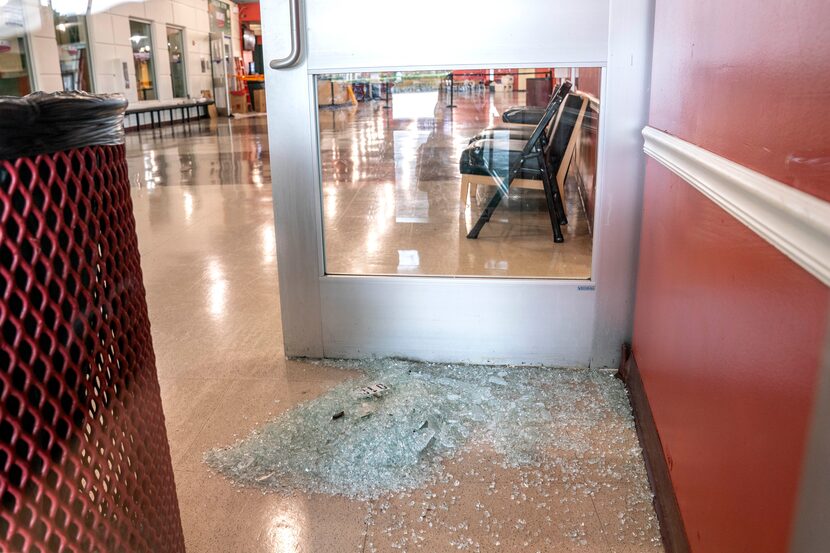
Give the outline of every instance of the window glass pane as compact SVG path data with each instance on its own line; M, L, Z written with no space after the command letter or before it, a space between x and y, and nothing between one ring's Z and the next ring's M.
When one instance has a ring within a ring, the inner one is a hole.
M139 100L148 100L157 99L157 93L155 87L155 77L153 57L152 39L150 25L151 24L130 20L131 42L135 67L135 71Z
M333 274L424 275L589 279L591 275L593 199L595 195L600 99L600 68L481 69L317 75L317 87L326 273Z
M22 3L18 0L10 0L4 3L0 3L0 95L22 96L31 92L29 65L24 30L25 32Z
M92 67L89 52L89 46L86 17L82 14L72 13L72 3L61 2L53 5L56 41L58 45L59 59L64 90L80 90L92 92Z
M187 96L185 76L185 59L183 33L181 29L167 27L167 41L173 92L173 96L177 98L182 98Z

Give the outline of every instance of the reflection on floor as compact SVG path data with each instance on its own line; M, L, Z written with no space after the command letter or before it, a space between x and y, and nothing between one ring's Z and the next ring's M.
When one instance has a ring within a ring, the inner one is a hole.
M188 124L138 132L129 132L126 137L127 157L132 185L143 187L151 190L159 186L186 186L250 184L260 187L266 185L270 188L271 178L266 119L264 114L235 119L199 120Z
M356 108L320 109L320 133L326 261L326 272L333 274L372 274L508 276L588 279L591 273L591 239L588 222L573 180L569 178L565 201L570 224L564 227L565 243L554 244L543 191L515 190L500 206L477 240L465 239L495 189L480 186L477 195L463 211L459 202L460 179L458 160L469 139L486 126L500 122L500 114L506 106L524 104L524 92L455 94L456 109L445 108L446 100L437 92L394 93L391 110L381 101L359 104Z
M633 469L616 475L603 471L539 472L526 482L519 470L497 466L486 450L448 463L443 478L453 478L424 490L386 500L360 501L314 494L285 495L238 488L208 470L201 458L205 450L228 444L281 413L356 375L348 371L284 359L282 343L265 121L260 118L193 127L191 135L169 129L130 134L128 147L136 220L164 408L188 552L315 552L319 553L411 551L552 552L655 552L662 551L630 422L611 414L584 437L600 451L606 465L616 463ZM608 391L599 386L591 390L586 401L601 400ZM176 158L185 154L186 164Z

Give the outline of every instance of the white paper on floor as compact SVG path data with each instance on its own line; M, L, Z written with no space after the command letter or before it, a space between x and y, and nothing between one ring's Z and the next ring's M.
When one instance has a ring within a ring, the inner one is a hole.
M621 424L629 433L634 427L624 386L609 373L589 370L437 364L388 359L354 361L324 361L320 363L359 371L364 375L341 384L317 398L294 407L230 447L211 450L204 455L209 466L241 485L288 492L300 491L342 495L355 498L370 499L427 485L440 474L445 460L472 449L491 449L506 467L543 467L550 462L551 452L591 464L603 463L605 447L590 443L592 432L598 425Z

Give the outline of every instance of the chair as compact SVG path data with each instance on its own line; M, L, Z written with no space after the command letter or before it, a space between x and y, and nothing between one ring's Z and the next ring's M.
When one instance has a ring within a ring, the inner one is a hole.
M520 124L535 125L543 117L546 108L537 106L513 106L504 110L502 114L502 121L505 123ZM557 84L554 88L551 94L551 98L555 97L561 86Z
M492 142L483 142L479 145L486 148L492 145L501 150L521 150L531 137L539 124L538 120L535 125L503 124L482 130L469 141L471 145L487 138ZM468 193L471 198L475 198L478 184L494 185L493 177L487 169L480 164L472 163L465 163L465 159L471 159L466 151L462 155L460 166L461 177L460 192L460 203L462 211L466 208ZM571 83L566 83L556 89L545 109L548 114L548 126L544 129L545 137L551 136L554 124L557 119L556 114L561 102L571 89ZM513 185L522 188L543 190L542 181L535 179L526 179L518 178Z
M556 98L557 110L550 137L545 132L553 115L546 112L529 139L520 150L516 147L522 141L507 141L506 146L490 139L479 140L468 147L462 155L462 179L467 178L468 184L473 177L488 177L489 183L497 186L495 192L466 238L476 239L511 186L520 186L544 190L555 243L564 242L560 225L568 223L562 199L564 194L564 183L582 122L589 100L585 94L569 94L563 102L558 94ZM557 180L554 188L551 175Z

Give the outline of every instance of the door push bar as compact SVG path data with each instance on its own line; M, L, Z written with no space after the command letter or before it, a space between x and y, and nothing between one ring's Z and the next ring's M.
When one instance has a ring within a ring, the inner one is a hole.
M301 50L300 45L300 0L289 0L290 30L291 49L287 57L270 60L269 65L271 69L285 69L295 66L299 62Z

